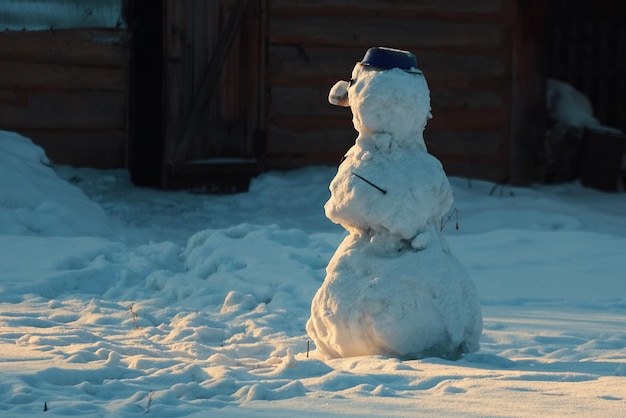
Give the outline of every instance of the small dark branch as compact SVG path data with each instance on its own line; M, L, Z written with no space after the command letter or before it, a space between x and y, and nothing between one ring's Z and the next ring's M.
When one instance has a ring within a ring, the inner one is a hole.
M309 358L310 344L310 340L307 340L306 343L306 357Z
M150 409L153 397L153 392L151 391L148 395L148 401L147 406L145 412L147 415L150 411Z
M493 196L497 190L499 187L500 189L500 195L503 195L504 191L504 186L503 184L495 183L491 189L489 193L489 196ZM510 189L508 191L509 196L514 196L514 192Z
M138 325L137 318L138 320L138 316L132 305L130 305L129 310L130 311L133 323L137 330L142 328Z
M442 218L441 221L440 227L440 231L444 231L443 230L447 224L452 218L454 215L455 219L455 230L459 230L458 212L459 212L457 208L454 208L453 212L445 218Z
M47 402L44 402L44 412L47 412L48 410Z
M378 190L382 193L385 194L387 194L387 190L384 189L378 186L370 181L359 175L353 172L351 172L351 174L357 177Z

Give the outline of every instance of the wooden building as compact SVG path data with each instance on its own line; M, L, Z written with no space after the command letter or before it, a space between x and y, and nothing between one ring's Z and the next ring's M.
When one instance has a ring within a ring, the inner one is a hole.
M33 0L3 0L0 4L0 129L15 131L32 139L44 148L51 159L60 163L104 168L124 165L127 145L128 88L129 84L129 34L122 17L122 0L84 0L79 8L71 0L57 0L53 8L50 2Z
M537 59L537 38L541 36L542 24L536 23L543 13L538 1L485 0L436 2L432 1L392 2L383 0L305 1L276 0L269 3L270 21L268 39L268 85L270 96L267 158L270 166L297 166L305 162L326 163L336 161L355 139L349 110L324 105L329 87L339 79L348 79L355 62L359 61L369 46L390 46L414 52L430 86L433 118L428 123L424 136L431 152L442 160L448 174L484 178L502 182L521 182L528 179L531 162L525 146L539 140L543 103L542 76ZM525 18L535 26L524 25Z
M57 14L42 9L42 0L6 0L9 4L33 4L31 12L19 16L16 8L0 34L0 129L17 131L35 140L56 163L98 167L128 167L136 184L168 188L199 186L211 192L244 190L250 177L265 170L296 168L316 164L336 165L356 138L349 109L332 106L326 101L329 89L337 80L349 78L352 68L371 45L407 49L415 53L430 86L433 115L424 133L430 152L440 159L449 175L486 179L501 183L524 184L542 179L546 76L561 77L589 95L601 121L626 131L624 111L610 104L624 103L624 28L611 11L617 4L612 0L583 1L503 0L396 1L392 0L86 0L73 8L74 19L53 20ZM69 0L55 0L60 7L68 7Z

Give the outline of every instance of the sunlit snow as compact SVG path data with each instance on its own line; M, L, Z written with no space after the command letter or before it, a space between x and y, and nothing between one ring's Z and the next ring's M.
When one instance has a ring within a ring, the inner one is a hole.
M450 178L458 215L448 219L443 232L450 246L478 287L484 320L480 350L457 361L429 358L407 361L379 356L354 357L323 361L304 331L313 296L324 278L326 265L347 232L327 219L323 208L336 167L315 167L289 172L269 172L254 179L247 194L212 196L134 188L125 170L106 171L47 165L44 153L26 139L2 132L0 146L0 415L10 417L50 416L113 417L264 416L268 417L373 416L579 416L622 416L626 406L626 195L603 193L573 183L517 188L460 178Z

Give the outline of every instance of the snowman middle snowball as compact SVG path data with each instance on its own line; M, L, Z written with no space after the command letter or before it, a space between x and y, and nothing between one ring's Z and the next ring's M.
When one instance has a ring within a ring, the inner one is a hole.
M326 278L313 300L307 330L321 355L328 358L364 355L383 355L402 358L419 358L427 356L455 358L478 349L478 340L482 331L482 317L476 288L458 260L452 255L441 233L441 222L453 203L453 197L447 177L439 161L427 152L422 133L431 115L429 91L426 81L411 52L387 48L371 48L353 70L351 80L337 82L328 94L331 104L350 106L358 137L346 155L330 185L331 197L325 205L325 213L330 220L343 226L350 233L340 245L328 265Z

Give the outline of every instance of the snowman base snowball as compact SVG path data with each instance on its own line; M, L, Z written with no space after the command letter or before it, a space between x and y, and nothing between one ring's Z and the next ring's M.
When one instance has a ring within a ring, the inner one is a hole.
M350 234L342 242L328 265L326 280L313 299L311 316L307 324L307 332L313 340L319 353L328 358L380 355L402 359L418 359L428 357L439 357L452 360L459 359L463 354L478 350L482 326L478 294L474 285L458 260L449 251L445 242L436 235L421 240L422 248L416 250L408 241L372 242L372 237Z

